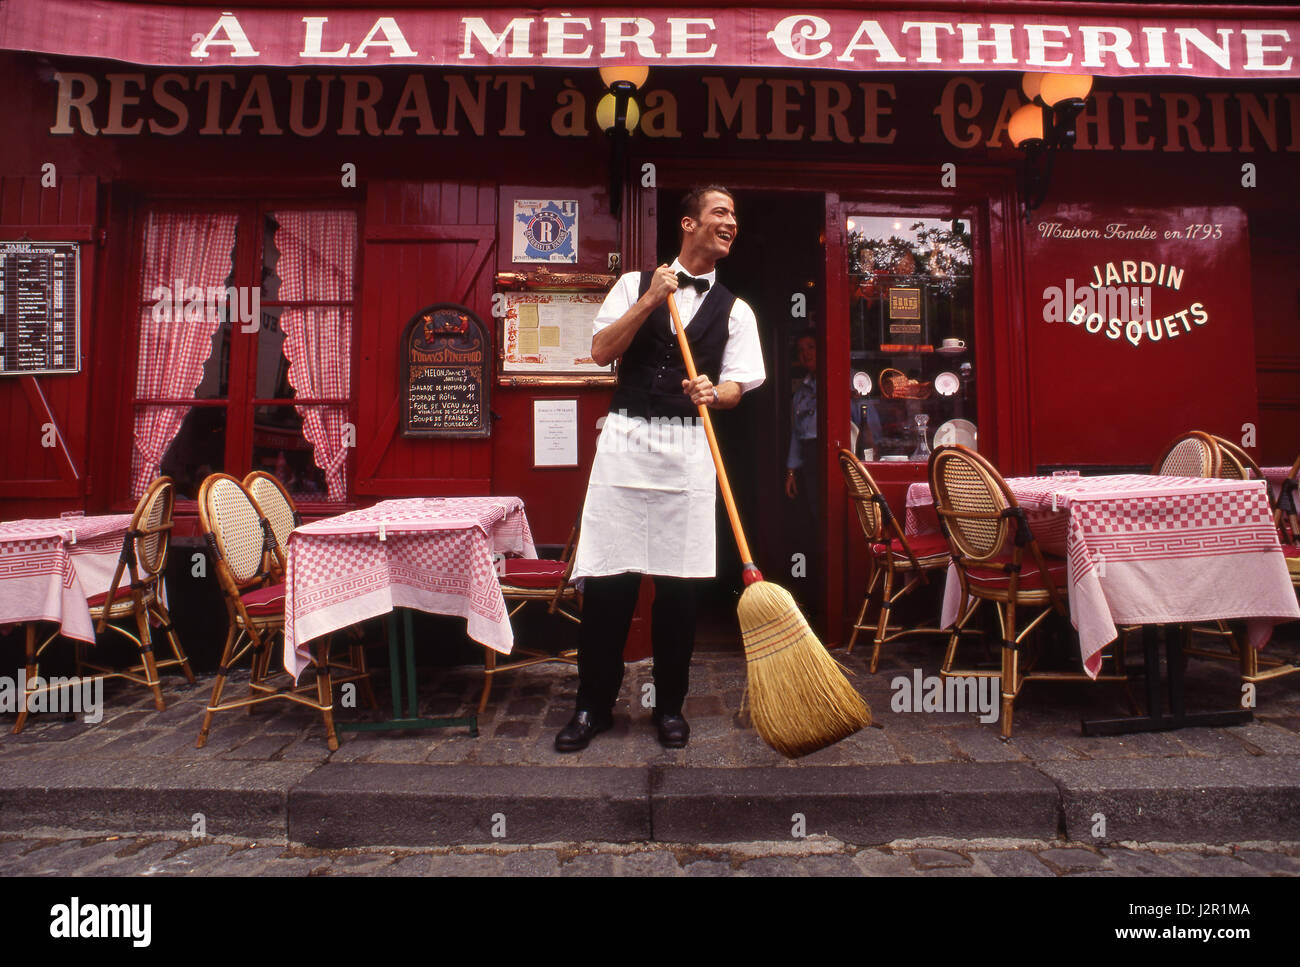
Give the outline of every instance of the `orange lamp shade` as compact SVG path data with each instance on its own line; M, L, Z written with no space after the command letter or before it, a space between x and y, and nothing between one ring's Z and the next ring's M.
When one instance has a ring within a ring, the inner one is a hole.
M1018 108L1011 116L1008 122L1008 134L1014 146L1020 147L1030 142L1040 142L1045 140L1043 109L1036 104L1031 103Z
M599 73L602 81L607 87L611 87L618 82L626 82L639 89L647 80L649 70L648 66L625 65L610 65L599 68Z
M1042 100L1051 108L1065 100L1086 100L1092 88L1093 80L1092 75L1080 74L1052 74L1043 75L1040 92Z
M616 94L608 93L598 103L596 109L596 117L597 123L601 130L608 132L614 128L615 122ZM628 98L625 128L630 132L635 131L640 119L640 112L635 98Z
M1040 91L1042 80L1045 74L1041 72L1024 72L1022 79L1022 89L1026 97L1032 102L1040 95Z

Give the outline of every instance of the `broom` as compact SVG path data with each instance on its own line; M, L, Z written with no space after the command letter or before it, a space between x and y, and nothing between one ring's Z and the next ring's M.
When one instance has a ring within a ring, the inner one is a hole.
M788 591L765 580L753 561L743 532L707 406L697 407L705 428L720 487L743 565L744 591L737 608L746 655L751 718L763 741L789 758L803 756L834 743L871 724L871 711L808 625ZM667 302L688 375L693 380L698 376L673 294L669 294Z

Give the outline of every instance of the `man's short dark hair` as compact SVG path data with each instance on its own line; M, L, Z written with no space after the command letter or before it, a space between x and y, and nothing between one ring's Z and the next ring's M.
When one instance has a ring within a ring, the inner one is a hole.
M720 193L725 195L734 202L734 197L728 188L720 185L708 185L700 187L694 187L683 196L680 207L680 218L688 217L698 221L702 213L704 197L710 193Z

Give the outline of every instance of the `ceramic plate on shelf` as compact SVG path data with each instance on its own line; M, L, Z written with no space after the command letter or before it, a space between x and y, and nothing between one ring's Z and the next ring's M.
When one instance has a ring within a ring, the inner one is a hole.
M937 375L934 381L934 388L941 396L951 396L955 395L960 387L960 382L956 374L949 372L944 372Z
M934 351L944 355L954 356L962 354L966 352L968 347L964 346L960 347L944 347L941 345Z
M910 460L910 457L903 455L891 455L887 456L883 456L879 458L879 462L906 462Z
M867 372L859 371L854 373L852 380L852 385L857 392L864 396L868 395L871 391L873 384L871 378Z
M975 425L967 420L959 418L946 422L936 430L933 441L933 446L954 445L962 445L977 451L977 430Z

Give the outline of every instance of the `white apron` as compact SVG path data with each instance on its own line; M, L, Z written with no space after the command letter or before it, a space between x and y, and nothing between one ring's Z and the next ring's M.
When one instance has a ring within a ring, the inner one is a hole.
M696 416L679 420L632 418L617 412L607 415L589 480L573 574L574 578L634 572L675 577L707 578L715 576L715 471L703 426Z

